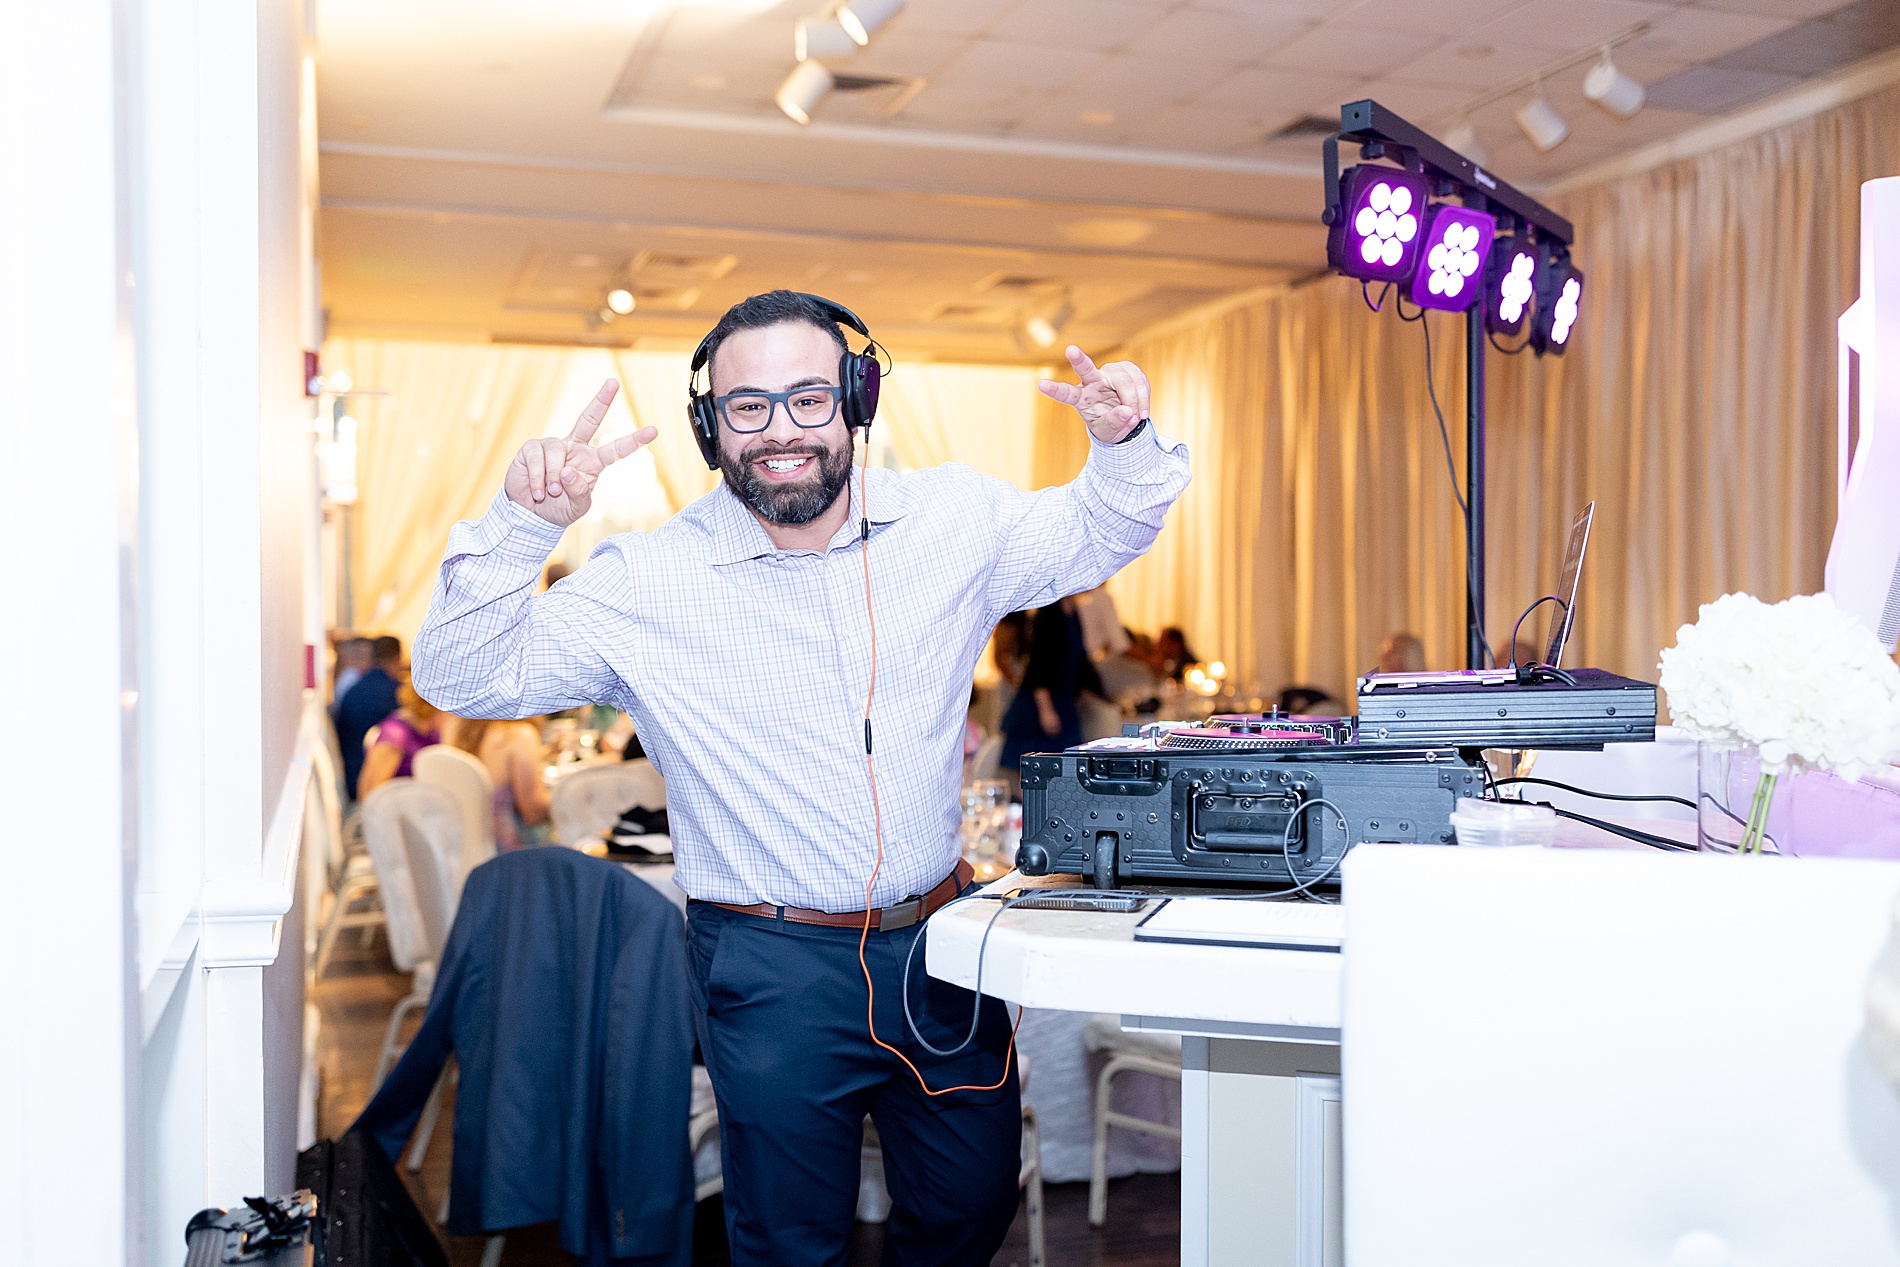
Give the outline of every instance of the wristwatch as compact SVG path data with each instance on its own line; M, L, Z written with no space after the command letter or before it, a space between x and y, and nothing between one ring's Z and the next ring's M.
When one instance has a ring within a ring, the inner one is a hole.
M1144 417L1123 437L1114 443L1118 445L1128 443L1144 432L1150 425L1151 419Z

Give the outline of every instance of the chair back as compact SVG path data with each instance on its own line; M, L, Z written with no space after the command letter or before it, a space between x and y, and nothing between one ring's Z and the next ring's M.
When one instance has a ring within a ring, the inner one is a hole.
M328 874L325 887L332 887L345 865L345 840L342 825L344 798L341 779L341 761L335 746L334 729L327 715L317 725L318 741L312 743L310 753L313 788L327 832L323 839L324 849L321 856Z
M363 801L362 815L365 843L375 869L387 925L391 958L399 970L413 971L420 965L434 965L439 959L455 908L456 894L452 880L463 851L461 817L456 801L443 789L411 778L390 779Z
M573 848L608 831L624 811L636 805L653 811L666 806L665 780L646 758L625 762L597 765L569 773L555 782L550 794L550 814L556 840Z
M437 744L422 748L413 759L414 776L418 781L440 787L455 799L462 818L463 855L452 878L453 888L458 894L468 872L495 854L494 818L494 785L486 766L476 757L451 745Z
M1000 769L1000 757L1005 740L1000 733L988 737L983 741L971 761L969 775L972 780L986 780L998 778Z

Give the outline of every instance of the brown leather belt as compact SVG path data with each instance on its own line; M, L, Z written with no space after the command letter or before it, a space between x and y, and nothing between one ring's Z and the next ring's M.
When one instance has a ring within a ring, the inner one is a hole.
M973 878L973 871L968 861L959 861L952 873L927 893L872 912L871 928L875 931L893 931L913 925L927 918L952 901ZM835 927L864 928L866 912L829 912L763 903L744 905L713 902L707 904L748 915L799 923Z

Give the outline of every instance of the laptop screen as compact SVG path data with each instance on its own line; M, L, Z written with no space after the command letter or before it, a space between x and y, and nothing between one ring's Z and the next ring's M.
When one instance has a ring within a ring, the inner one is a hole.
M1561 668L1562 655L1574 624L1580 574L1593 520L1594 502L1590 502L1574 522L1570 531L1560 581L1554 594L1564 605L1547 604L1545 648L1543 663Z

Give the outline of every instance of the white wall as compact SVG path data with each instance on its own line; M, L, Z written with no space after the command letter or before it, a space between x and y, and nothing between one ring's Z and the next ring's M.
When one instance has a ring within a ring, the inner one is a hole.
M183 1220L196 1209L290 1186L303 1015L302 935L293 906L314 713L304 691L306 644L316 638L305 581L316 510L301 349L314 345L311 238L314 119L305 92L306 9L301 0L260 0L251 8L205 0L63 0L62 4L0 6L0 315L0 436L11 470L0 504L0 581L10 609L0 624L0 662L15 668L0 696L0 788L9 897L0 935L0 1258L11 1264L178 1263ZM45 1214L85 1201L84 1234Z

